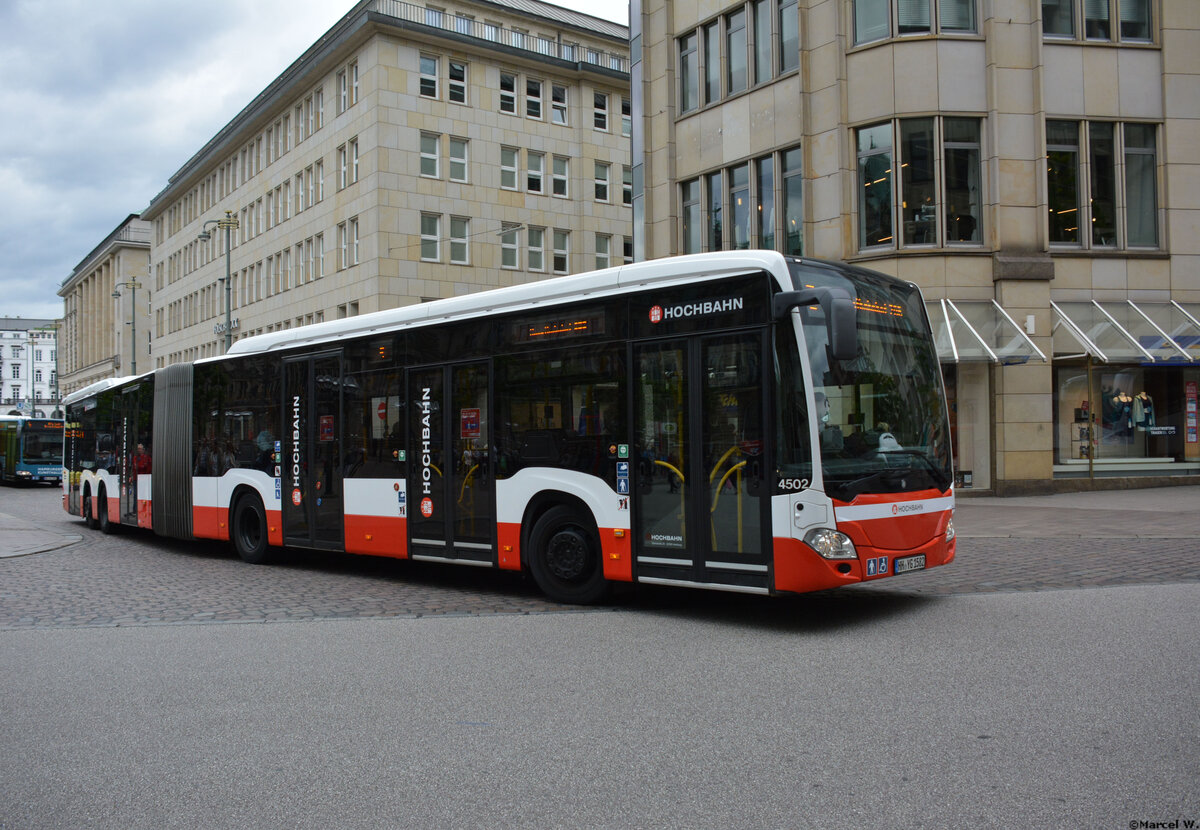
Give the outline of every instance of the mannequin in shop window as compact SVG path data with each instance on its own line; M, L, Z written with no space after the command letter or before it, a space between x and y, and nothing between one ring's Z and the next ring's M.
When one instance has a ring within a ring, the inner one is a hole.
M1156 425L1153 399L1143 390L1136 395L1133 400L1133 421L1137 431L1143 431Z
M1132 438L1134 422L1133 411L1134 398L1122 389L1116 389L1109 402L1109 407L1112 414L1112 427L1114 435L1128 439Z

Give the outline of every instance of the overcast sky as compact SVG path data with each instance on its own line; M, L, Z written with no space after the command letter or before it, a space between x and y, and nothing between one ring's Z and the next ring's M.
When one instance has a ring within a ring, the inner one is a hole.
M62 315L62 300L55 293L77 264L131 213L140 213L192 155L354 5L354 0L13 0L0 1L0 181L0 317L56 318ZM627 0L559 0L556 4L627 24Z

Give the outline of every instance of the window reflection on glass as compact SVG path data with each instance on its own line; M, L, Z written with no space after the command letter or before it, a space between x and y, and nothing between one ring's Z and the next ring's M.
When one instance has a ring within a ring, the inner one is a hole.
M861 247L891 244L894 238L892 228L892 133L890 123L858 130L859 230Z
M980 222L981 204L980 122L976 119L957 119L949 118L944 121L944 166L946 226L947 240L951 242L979 242L981 238Z
M1113 123L1093 122L1089 124L1090 154L1090 177L1091 236L1093 246L1113 246L1117 245L1116 230L1116 164L1114 142L1114 127Z
M1079 232L1079 147L1078 126L1076 122L1047 121L1047 188L1049 216L1049 238L1052 243L1078 243L1080 239Z
M733 224L733 249L746 249L750 248L751 228L749 165L741 165L730 169L729 173L730 201Z
M937 240L934 143L934 121L930 119L906 119L901 121L901 134L902 212L904 224L904 244L934 244Z
M729 15L726 20L727 93L732 94L746 89L748 82L746 15L744 9Z
M1158 246L1157 219L1155 126L1147 124L1126 124L1124 128L1125 148L1126 197L1128 244L1132 246Z
M709 200L708 206L707 249L711 251L718 251L723 249L722 225L722 203L724 195L722 187L722 174L718 171L707 176L707 189Z
M782 152L785 235L785 244L784 253L791 255L803 255L803 207L802 203L803 185L803 164L800 147Z
M775 245L774 172L774 158L769 156L758 160L757 165L758 179L757 183L758 195L758 202L757 206L758 220L759 247L765 249L774 249Z

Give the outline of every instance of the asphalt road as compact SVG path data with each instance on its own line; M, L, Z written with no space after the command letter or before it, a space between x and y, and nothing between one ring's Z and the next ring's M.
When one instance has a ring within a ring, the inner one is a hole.
M272 568L251 568L215 546L168 543L134 534L106 537L80 530L84 543L0 563L0 828L329 827L1133 827L1135 822L1200 821L1200 594L1195 539L972 538L953 565L856 589L777 601L689 591L627 591L603 608L581 611L548 604L526 583L464 569L303 555ZM44 493L0 490L0 512L74 528Z

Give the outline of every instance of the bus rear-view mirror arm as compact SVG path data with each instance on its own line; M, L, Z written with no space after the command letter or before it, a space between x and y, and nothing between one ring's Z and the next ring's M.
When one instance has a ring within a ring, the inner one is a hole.
M836 360L853 360L858 352L856 311L850 294L842 288L816 287L802 290L782 292L773 297L773 314L776 320L785 316L794 308L820 304L825 316L831 353Z

